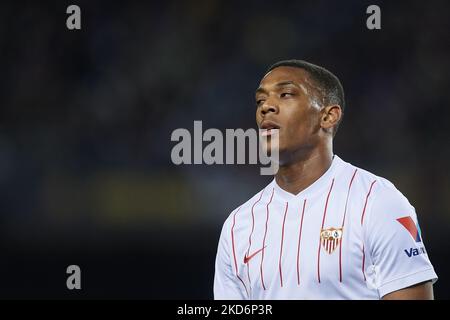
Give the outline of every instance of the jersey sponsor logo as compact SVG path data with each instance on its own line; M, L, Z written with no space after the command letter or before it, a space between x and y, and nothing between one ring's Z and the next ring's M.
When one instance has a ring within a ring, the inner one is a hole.
M412 256L417 256L421 254L426 254L425 248L424 247L420 247L418 248L409 248L409 250L405 249L404 251L409 258L414 257Z
M407 217L403 217L396 219L410 234L415 241L416 242L421 242L420 230L413 220L410 216L405 216Z
M325 251L329 254L333 253L333 252L339 244L341 240L342 236L343 230L342 228L330 228L326 229L322 229L320 234L321 240L322 245Z
M264 249L267 246L264 246L264 247L258 250L251 254L252 255L247 256L247 254L245 254L244 259L244 264L247 264L250 260L251 259Z

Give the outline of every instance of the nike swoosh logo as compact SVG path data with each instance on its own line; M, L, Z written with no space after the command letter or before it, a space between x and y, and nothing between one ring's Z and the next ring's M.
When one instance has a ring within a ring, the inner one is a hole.
M267 246L264 246L264 247L260 249L248 256L246 254L244 257L244 264L247 264L249 261L251 259L265 248Z

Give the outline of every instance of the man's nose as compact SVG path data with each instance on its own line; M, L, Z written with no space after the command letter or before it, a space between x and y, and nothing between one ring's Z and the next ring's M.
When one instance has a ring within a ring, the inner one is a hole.
M272 99L267 99L264 103L261 109L262 116L263 115L267 115L266 114L271 112L274 113L278 113L279 108L278 107L278 103Z

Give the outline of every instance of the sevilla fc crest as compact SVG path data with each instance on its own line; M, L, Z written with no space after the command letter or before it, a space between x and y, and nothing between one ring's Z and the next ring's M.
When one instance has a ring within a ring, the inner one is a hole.
M330 228L326 229L322 229L320 237L321 237L321 243L325 251L329 254L331 254L339 244L341 240L342 236L342 228Z

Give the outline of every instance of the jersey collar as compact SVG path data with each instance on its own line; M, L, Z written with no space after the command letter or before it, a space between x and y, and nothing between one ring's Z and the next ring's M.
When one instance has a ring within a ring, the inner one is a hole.
M345 163L343 160L336 155L334 155L331 165L326 172L310 185L306 188L297 194L293 194L283 189L279 186L274 177L272 184L276 197L277 197L284 201L294 200L311 197L324 189L329 188L329 185L334 177L336 176Z

